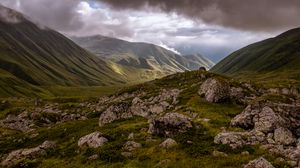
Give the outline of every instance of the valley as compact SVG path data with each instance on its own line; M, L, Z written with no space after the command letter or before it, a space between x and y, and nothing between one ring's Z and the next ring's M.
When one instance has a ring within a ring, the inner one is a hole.
M300 55L299 50L300 28L289 30L273 38L252 44L234 52L216 64L204 56L198 53L186 55L177 53L157 45L143 42L130 42L116 38L99 35L87 36L69 36L35 22L28 17L14 10L0 5L0 167L44 168L61 167L67 168L82 167L92 168L96 167L111 168L126 167L130 168L149 167L179 168L184 167L191 168L198 167L203 168L300 168Z

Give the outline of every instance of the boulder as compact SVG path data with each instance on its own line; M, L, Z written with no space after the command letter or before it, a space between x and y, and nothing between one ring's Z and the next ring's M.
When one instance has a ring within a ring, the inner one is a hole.
M226 153L218 151L214 150L216 151L213 151L212 155L215 157L227 157L228 155Z
M149 132L152 134L160 136L168 137L172 137L179 133L182 133L187 131L193 127L193 126L192 122L190 118L184 115L177 113L168 113L164 115L164 116L156 118L157 119L150 120L149 128Z
M199 95L205 97L206 100L213 103L217 103L225 101L230 98L230 88L229 84L225 81L220 79L214 78L209 78L202 84L199 91L198 92Z
M130 108L130 104L128 103L119 103L115 105L112 105L105 111L100 115L99 122L99 126L101 127L116 120L123 119L125 119L133 117L133 116L129 109Z
M261 131L265 133L268 133L274 131L274 129L278 126L280 126L284 124L285 123L284 121L280 116L275 113L273 109L267 106L262 108L260 113L256 116L253 118L254 124L254 129Z
M274 168L274 166L264 158L262 157L261 157L257 159L249 162L248 164L243 167L245 168Z
M244 135L243 133L235 132L225 132L223 133L219 133L214 139L214 143L219 144L221 144L228 145L234 149L242 147L246 144L246 141L244 139Z
M159 145L159 147L168 149L171 148L172 148L178 145L176 141L170 138L167 139Z
M288 129L281 127L279 128L277 128L274 132L274 139L277 144L284 145L290 145L294 143L295 143L296 140L293 135L291 131Z
M84 148L82 147L86 146L90 148L97 148L102 146L109 141L104 137L102 135L102 133L101 133L97 131L97 132L92 133L80 138L78 142L78 146L81 148Z
M139 148L143 147L142 146L141 144L134 141L128 141L124 144L123 149L123 150L128 152L132 152L138 149Z
M34 148L25 149L21 149L13 151L10 153L8 155L1 163L2 166L5 167L9 167L13 166L26 159L34 159L47 155L47 151L51 149L54 149L56 146L54 142L46 141L43 144Z

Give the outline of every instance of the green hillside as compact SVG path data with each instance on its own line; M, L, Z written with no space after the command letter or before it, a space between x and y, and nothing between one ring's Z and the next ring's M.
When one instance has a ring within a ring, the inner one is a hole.
M210 70L213 72L219 73L232 76L242 77L246 77L253 76L259 79L275 80L278 79L282 80L286 79L297 82L300 78L300 27L286 32L274 38L268 39L248 46L237 51L230 55L215 66Z
M72 37L71 39L84 48L85 48L96 54L98 56L104 59L112 61L119 64L137 68L160 71L166 74L188 70L193 70L197 69L202 66L207 68L211 68L213 64L210 60L207 59L202 56L200 58L199 56L189 59L192 57L184 57L164 48L152 44L144 43L135 43L117 39L98 35L97 36L83 37Z

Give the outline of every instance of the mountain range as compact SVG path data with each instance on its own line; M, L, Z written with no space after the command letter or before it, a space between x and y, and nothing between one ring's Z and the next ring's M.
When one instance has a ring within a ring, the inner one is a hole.
M82 47L85 48L105 60L107 60L123 65L138 68L161 71L163 72L170 73L178 72L188 70L194 70L198 69L202 67L209 69L215 64L199 54L192 55L188 56L182 56L164 48L153 44L136 42L130 42L114 38L97 35L96 36L82 37L71 37L72 40Z
M183 57L161 47L156 46L152 44L140 43L131 43L117 39L107 38L106 42L97 45L96 51L92 49L89 51L81 47L68 38L54 30L33 22L25 16L20 13L6 7L0 6L0 69L0 82L2 83L0 91L2 95L20 95L29 94L28 88L37 88L37 86L102 86L123 85L133 83L139 83L162 77L166 75L191 69L190 65L197 68L195 64L191 63ZM93 44L94 41L90 41L86 44ZM203 65L203 66L212 64L207 64L208 60ZM98 40L100 36L96 36L95 39ZM197 65L202 64L197 61ZM85 38L86 41L91 38Z

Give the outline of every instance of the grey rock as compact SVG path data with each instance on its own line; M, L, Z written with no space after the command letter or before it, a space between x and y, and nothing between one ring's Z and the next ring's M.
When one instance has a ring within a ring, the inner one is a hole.
M245 168L274 168L274 166L264 158L262 157L261 157L257 159L249 162L248 164L243 167Z
M123 147L123 150L128 152L132 152L142 147L143 146L139 143L133 141L129 141L125 143Z
M150 120L149 128L149 132L152 134L162 136L168 137L172 137L177 134L185 132L192 128L193 126L192 122L190 118L184 115L177 113L168 113L164 115L164 116L156 118L157 119Z
M109 141L104 137L102 135L102 133L101 133L97 131L97 132L92 133L80 138L78 142L78 146L81 148L84 148L82 147L86 146L90 148L97 148L102 146Z
M132 113L129 111L130 105L131 104L125 103L120 103L118 104L110 106L106 111L105 111L100 115L99 122L99 126L101 127L116 120L123 119L125 119L133 117Z
M167 139L159 145L159 147L168 149L171 148L172 148L178 145L176 141L170 138Z
M10 167L26 159L34 159L47 155L47 151L51 149L54 149L56 146L54 142L46 141L43 144L34 148L25 149L21 149L13 151L10 153L8 155L1 163L2 166L5 167Z
M214 150L216 151L213 151L212 155L215 157L228 157L228 155L226 153L218 151Z
M215 78L209 78L202 84L198 93L200 96L204 96L206 100L213 103L217 103L222 102L230 98L230 89L229 84L225 81Z
M289 145L293 144L296 140L293 135L291 131L288 129L281 127L279 128L277 128L274 132L274 139L276 143L284 145Z

